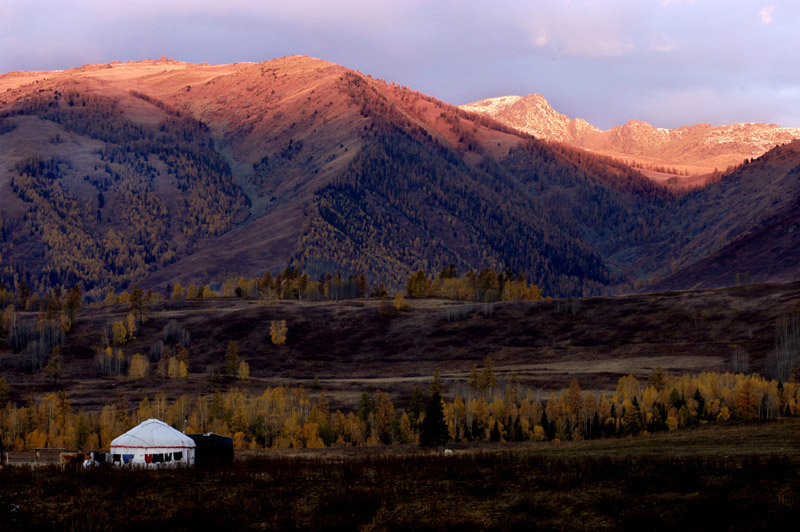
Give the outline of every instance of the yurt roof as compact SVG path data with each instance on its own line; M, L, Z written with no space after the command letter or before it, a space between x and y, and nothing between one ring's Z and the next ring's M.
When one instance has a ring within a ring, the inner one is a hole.
M111 443L111 447L144 448L195 448L196 444L191 438L169 426L169 425L157 419L148 419L140 424L114 439Z

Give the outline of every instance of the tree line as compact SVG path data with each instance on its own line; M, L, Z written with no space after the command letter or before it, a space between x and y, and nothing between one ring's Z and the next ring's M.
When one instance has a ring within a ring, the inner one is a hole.
M703 373L695 375L670 375L658 368L643 382L630 375L620 378L613 394L583 392L575 379L568 388L542 401L513 381L498 387L490 360L481 368L474 366L465 391L447 395L438 373L425 393L416 387L401 409L382 390L363 391L356 410L333 409L324 391L311 393L304 388L268 387L261 395L249 396L238 389L199 396L182 395L170 401L164 394L143 398L137 405L129 406L122 395L98 412L78 411L72 407L66 391L48 394L37 402L31 399L22 407L8 400L9 390L4 378L0 378L0 424L3 449L19 451L44 447L103 449L117 436L145 419L156 417L185 432L213 432L233 436L236 448L282 448L408 444L439 445L452 441L557 441L620 437L674 430L702 423L726 422L731 419L769 421L781 416L800 416L800 384L766 379L762 376L726 373Z

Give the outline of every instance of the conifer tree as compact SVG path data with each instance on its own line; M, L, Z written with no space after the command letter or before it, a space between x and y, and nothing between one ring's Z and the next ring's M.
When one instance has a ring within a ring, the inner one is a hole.
M422 421L420 431L420 445L425 446L438 446L443 445L449 441L448 427L444 419L444 413L441 394L436 390L432 395L425 411L425 416Z
M227 348L225 355L226 369L226 373L230 375L235 375L238 366L239 356L239 351L238 342L234 341L230 341Z
M9 401L10 397L10 388L4 376L0 378L0 409L4 408Z
M410 399L409 405L407 410L412 426L416 426L417 422L418 422L424 406L423 395L419 387L415 386Z

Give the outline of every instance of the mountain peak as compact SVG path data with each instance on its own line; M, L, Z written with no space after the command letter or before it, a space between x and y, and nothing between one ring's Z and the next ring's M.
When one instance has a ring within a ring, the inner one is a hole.
M673 171L680 176L709 175L716 170L736 165L747 159L757 157L774 147L800 138L800 129L780 127L774 124L742 123L719 126L703 123L672 129L659 128L645 121L633 119L624 124L604 131L579 118L571 118L555 111L541 94L530 94L524 97L508 96L487 99L461 106L463 109L486 114L500 122L542 139L561 142L625 160L634 164L656 181L666 179Z
M566 115L557 112L541 94L532 93L524 97L516 96L505 96L487 99L460 106L466 110L486 114L499 121L542 139L564 142L573 142L584 135L600 130L583 119L572 119Z

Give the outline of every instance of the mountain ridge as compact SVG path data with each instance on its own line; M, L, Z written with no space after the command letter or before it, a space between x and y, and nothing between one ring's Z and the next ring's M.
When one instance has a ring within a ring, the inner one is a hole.
M561 143L545 142L478 112L465 110L398 84L386 82L336 64L303 56L290 56L260 63L211 65L162 60L85 66L60 72L0 74L0 280L8 286L24 280L36 290L83 281L93 296L136 284L163 289L172 284L211 283L225 276L254 276L292 266L315 277L333 272L360 273L400 288L412 271L433 273L452 263L460 272L490 268L523 274L549 295L584 295L637 287L648 280L664 278L698 263L788 210L784 198L796 193L792 171L800 163L795 148L776 149L700 190L677 196L621 161ZM597 134L588 123L573 121L564 126L563 133ZM787 275L766 265L760 276ZM642 123L629 125L648 133L652 130ZM552 110L553 125L565 118Z
M777 145L784 144L800 137L800 128L789 128L763 123L738 123L718 126L702 123L670 129L658 128L644 121L632 120L606 130L602 130L579 118L571 118L554 110L542 95L531 94L525 97L507 96L487 99L459 106L463 109L486 114L508 125L550 141L564 142L577 147L620 158L632 160L645 170L660 167L673 167L680 174L699 174L722 170L740 164L745 160L756 158ZM655 179L660 177L644 172Z

